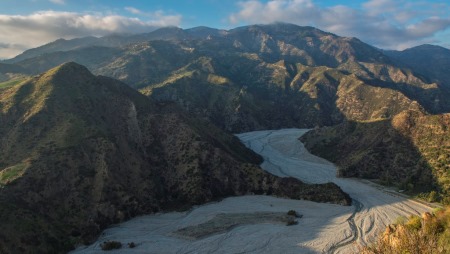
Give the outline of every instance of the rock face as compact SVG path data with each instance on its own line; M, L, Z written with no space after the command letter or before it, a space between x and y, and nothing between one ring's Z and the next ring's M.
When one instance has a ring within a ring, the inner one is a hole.
M450 160L448 149L450 145L450 132L448 128L450 121L450 114L432 115L427 115L417 111L405 111L388 120L361 123L355 122L348 122L332 127L328 127L314 130L308 133L301 138L305 145L311 152L328 159L338 164L340 175L346 177L360 177L378 179L387 184L396 184L402 189L414 192L422 192L437 191L440 195L440 200L446 203L450 202L449 168ZM430 201L436 201L436 197L429 196Z
M86 66L95 73L119 79L158 101L176 103L193 115L210 121L224 130L235 132L292 127L310 127L339 124L345 119L363 121L389 118L405 110L420 110L431 113L441 113L450 111L450 89L443 80L429 79L417 75L393 56L353 38L340 37L314 28L280 23L268 25L252 25L226 31L202 27L192 29L166 28L147 34L124 37L84 38L68 41L60 40L27 52L8 61L38 74L66 61L75 61Z
M65 252L78 243L92 241L106 227L137 215L167 210L186 209L193 205L229 196L256 193L350 205L350 198L334 184L322 185L307 185L295 179L282 179L264 172L256 164L261 162L261 158L243 146L236 137L227 134L209 123L188 117L173 103L159 104L120 82L109 78L92 75L85 67L74 63L68 63L0 92L0 99L0 221L2 228L0 235L0 253L42 253Z

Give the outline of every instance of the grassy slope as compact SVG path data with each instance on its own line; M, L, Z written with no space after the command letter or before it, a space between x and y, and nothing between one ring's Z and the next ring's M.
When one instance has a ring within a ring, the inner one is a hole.
M423 217L413 216L406 218L399 218L398 222L387 227L385 232L381 235L376 243L368 247L364 247L361 249L361 253L366 254L386 254L409 253L434 254L444 254L450 252L450 207L448 207L431 214L427 213L421 216Z

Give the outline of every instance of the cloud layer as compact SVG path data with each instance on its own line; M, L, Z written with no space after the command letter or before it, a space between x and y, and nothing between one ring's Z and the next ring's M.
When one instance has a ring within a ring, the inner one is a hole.
M450 19L448 15L450 8L450 4L434 4L423 1L389 0L371 0L366 2L359 8L352 8L347 6L339 5L328 7L322 7L316 4L311 0L270 0L266 2L250 0L238 2L239 11L230 15L229 19L232 24L245 23L270 23L278 21L312 26L344 36L358 37L364 41L382 48L402 49L420 44L437 42L434 36L438 33L450 30Z
M148 14L145 21L136 18L132 18L116 15L105 15L96 13L92 14L85 14L70 12L43 11L34 13L30 15L0 15L0 33L2 36L0 47L0 58L10 58L20 53L25 49L39 46L53 40L60 38L70 39L71 38L87 36L100 36L115 33L128 33L131 31L135 33L142 33L151 31L158 27L169 26L180 26L182 17L179 15L165 15L162 11Z

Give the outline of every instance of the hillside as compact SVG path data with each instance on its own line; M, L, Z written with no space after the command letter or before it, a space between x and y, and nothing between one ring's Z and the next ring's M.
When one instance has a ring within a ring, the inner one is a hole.
M29 71L22 67L17 65L11 64L0 63L0 90L10 87L22 81L28 77L29 73Z
M416 194L421 192L428 193L424 197L431 201L441 201L449 204L450 190L450 177L449 173L450 157L450 132L448 128L450 121L450 114L428 115L415 111L405 111L388 120L369 122L348 122L335 126L316 129L308 133L301 139L310 152L335 162L339 167L339 175L345 177L361 177L381 180L383 184L395 185L402 189Z
M450 87L450 74L447 72L450 67L450 51L449 49L438 46L426 44L401 51L385 51L385 54L389 56L400 64L408 67L412 69L416 72L428 78L434 82L441 82L445 87Z
M370 246L361 248L361 253L366 254L371 254L382 253L386 254L407 253L436 254L444 254L450 252L450 209L449 207L439 210L433 213L424 213L421 217L417 216L411 216L407 218L400 217L397 222L386 227L385 232L379 236L377 242Z
M269 25L254 25L225 30L202 27L183 30L178 28L163 28L147 34L135 35L123 35L67 41L57 41L37 49L41 54L35 54L30 50L11 62L38 73L47 70L67 61L76 61L88 67L93 73L116 78L141 91L155 100L165 102L175 102L193 115L211 121L222 129L232 132L297 127L329 126L348 120L368 120L387 119L405 110L418 110L431 113L450 112L450 88L441 81L416 74L416 70L401 64L389 54L353 38L342 37L310 27L302 27L290 24L277 23Z
M292 178L279 178L262 171L256 164L261 162L261 158L243 146L236 137L227 134L210 124L188 117L174 103L158 104L120 82L109 78L93 75L83 66L73 63L67 63L0 92L0 208L0 221L2 228L0 235L0 253L63 253L80 243L91 243L105 227L138 215L171 210L186 209L193 205L199 204L229 196L255 193L349 205L350 198L334 184L308 185Z

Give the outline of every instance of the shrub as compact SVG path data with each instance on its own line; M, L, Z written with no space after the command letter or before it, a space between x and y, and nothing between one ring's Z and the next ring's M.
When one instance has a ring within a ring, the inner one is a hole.
M443 254L450 253L450 206L445 209L436 211L434 215L429 213L424 213L421 218L417 216L411 216L406 222L404 218L398 224L390 225L383 234L379 237L377 242L370 246L361 247L359 253L370 254L386 254L409 253L432 254Z
M291 218L288 220L286 225L288 226L297 225L298 223L299 222Z
M417 216L411 216L408 221L407 221L405 225L408 229L417 230L421 229L422 225L421 218Z
M437 202L439 200L439 196L437 192L435 191L431 191L428 195L427 201L430 202Z
M298 217L298 215L296 211L294 210L289 210L288 213L288 215L296 217Z
M401 216L399 216L399 218L398 216L394 222L394 224L399 225L404 225L407 221L407 219L405 217Z
M136 246L137 245L133 242L129 243L128 242L128 247L131 248L135 248Z
M108 250L119 249L123 246L122 245L120 242L116 241L106 241L100 245L101 249L106 251Z

